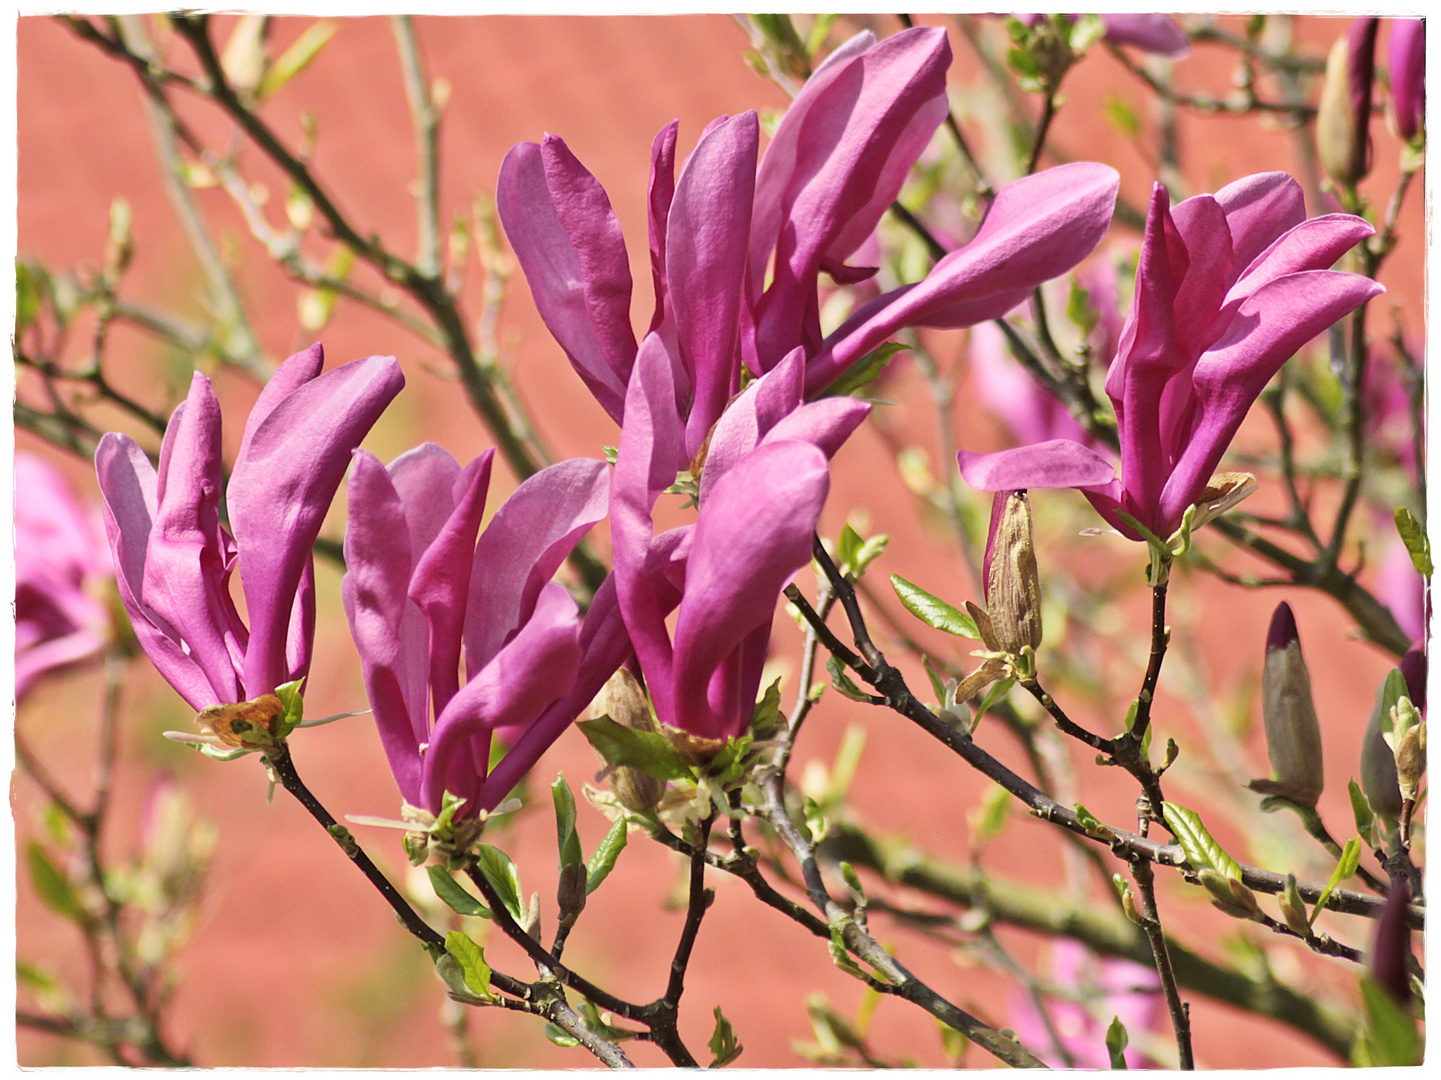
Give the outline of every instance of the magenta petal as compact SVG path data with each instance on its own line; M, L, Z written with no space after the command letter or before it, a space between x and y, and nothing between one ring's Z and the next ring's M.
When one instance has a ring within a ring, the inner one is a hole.
M1111 13L1100 16L1106 28L1106 39L1110 42L1132 46L1154 54L1179 58L1189 53L1189 41L1185 33L1169 15L1156 13Z
M847 396L824 398L804 405L779 421L763 438L762 443L790 440L806 442L816 446L829 460L871 412L872 403Z
M366 451L356 451L348 490L349 518L345 538L346 573L342 581L342 598L360 661L367 693L388 760L407 803L420 805L420 746L429 737L427 629L421 610L407 598L413 563L403 504L382 464Z
M410 579L409 597L425 614L429 632L429 664L432 711L438 715L458 689L463 628L467 619L467 597L471 581L477 534L484 514L494 449L485 452L465 469L459 481L454 510L433 542L420 553Z
M256 429L244 456L237 460L228 489L230 516L241 558L241 573L250 622L250 639L245 658L245 686L250 698L268 692L285 679L285 643L291 605L325 515L349 463L351 454L405 382L393 357L371 357L342 366L305 383L279 403Z
M571 688L580 667L581 649L577 639L579 620L576 604L563 587L553 582L542 591L530 621L452 699L437 721L424 757L421 804L434 813L440 810L443 791L468 799L462 816L476 814L487 770L490 733L497 728L529 723Z
M1402 138L1409 141L1415 138L1424 123L1425 101L1425 19L1392 19L1388 49L1389 74L1394 114L1398 131Z
M244 695L237 675L242 647L234 632L238 621L227 587L227 545L222 538L219 513L221 489L221 409L207 378L197 372L193 377L189 395L172 417L163 442L156 484L156 506L145 563L141 599L186 645L221 702L238 702L260 694ZM285 604L287 620L293 589Z
M604 191L558 138L548 137L544 146L519 142L503 160L497 192L497 208L503 226L529 284L539 314L599 403L617 422L621 420L627 374L636 349L629 319L631 282L623 238Z
M96 450L96 470L101 493L104 524L114 563L118 590L139 642L159 672L196 711L222 702L191 654L184 649L177 633L144 605L142 597L147 550L155 509L155 472L143 450L128 436L110 433L103 436Z
M1199 420L1161 495L1156 521L1161 536L1178 526L1185 508L1193 503L1210 480L1221 457L1249 409L1269 380L1300 347L1372 297L1385 291L1381 285L1363 276L1331 271L1309 271L1277 279L1257 291L1242 304L1228 332L1198 363L1193 374L1194 391L1199 403Z
M548 467L524 481L495 514L476 545L468 574L468 595L464 632L467 672L478 672L496 653L515 629L527 620L538 595L585 533L607 514L610 472L603 460L573 459Z
M962 477L974 489L984 491L1006 491L1036 488L1084 488L1105 485L1116 479L1115 467L1097 452L1079 443L1064 439L1056 440L984 454L961 450L958 455L958 464Z
M1093 250L1109 227L1119 183L1117 171L1100 164L1074 162L1014 181L998 194L985 221L970 243L944 257L921 283L895 294L859 326L849 324L828 341L828 351L812 361L807 373L807 393L812 395L903 326L963 327L1001 316L1044 281L1067 271Z
M453 512L462 469L449 452L435 443L424 443L400 455L387 466L386 471L403 507L409 538L410 549L418 558L435 540Z
M665 246L667 296L683 363L691 378L693 398L686 429L686 457L694 456L738 384L737 346L747 239L750 231L759 131L758 115L750 111L719 124L701 141L681 171L669 213Z
M1245 298L1266 284L1282 276L1303 271L1328 269L1347 251L1360 241L1374 234L1374 228L1363 219L1352 215L1336 214L1310 219L1287 232L1255 259L1230 289L1226 298L1228 315Z
M255 431L279 402L302 385L318 376L323 369L324 354L322 345L317 343L291 356L279 366L263 388L247 419L237 459L244 456Z
M1228 185L1215 193L1215 198L1225 211L1232 242L1235 272L1237 276L1277 239L1306 219L1304 196L1298 183L1284 171L1249 175Z
M702 736L719 736L733 729L735 716L717 714L707 699L706 689L715 670L754 629L769 625L782 586L810 557L812 536L830 485L826 461L821 451L806 443L784 442L761 446L718 482L697 521L676 628L673 677L674 714L657 713L673 725Z
M316 613L314 562L312 558L305 564L292 606L286 634L286 682L301 679L308 675L315 629Z
M658 133L652 144L652 160L647 199L648 219L648 232L655 307L648 333L657 329L666 316L666 227L676 186L674 166L679 120L674 120Z

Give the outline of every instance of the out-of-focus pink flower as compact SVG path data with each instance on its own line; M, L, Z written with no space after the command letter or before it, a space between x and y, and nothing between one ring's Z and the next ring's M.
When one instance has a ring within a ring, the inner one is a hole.
M1050 945L1051 982L1080 1000L1051 998L1045 1003L1057 1037L1076 1068L1109 1069L1111 1064L1104 1037L1112 1017L1117 1017L1133 1037L1124 1054L1129 1069L1156 1067L1135 1044L1134 1033L1150 1030L1161 1013L1162 1001L1159 979L1155 970L1127 960L1099 958L1073 939L1057 938ZM1012 991L1010 1025L1020 1042L1053 1068L1065 1067L1066 1063L1029 996L1017 989Z
M1416 444L1409 388L1402 374L1399 360L1390 355L1390 350L1372 349L1365 371L1362 399L1365 411L1365 434L1368 446L1380 450L1385 457L1397 461L1414 475L1416 465ZM1411 341L1406 346L1413 356L1421 356L1421 350Z
M141 646L162 675L196 709L253 700L308 672L315 617L312 547L354 450L405 383L395 358L374 356L322 373L323 353L318 344L285 360L263 389L249 417L226 492L231 532L220 520L222 480L220 406L207 377L196 371L188 396L171 417L162 445L158 471L132 438L111 432L97 446L96 465L120 594ZM242 622L230 591L230 576L239 569L250 626Z
M1425 99L1425 19L1393 19L1388 48L1392 114L1398 133L1406 141L1413 141L1422 131L1424 123Z
M114 575L98 507L88 511L79 504L69 484L55 467L36 455L17 451L14 461L14 512L16 585L15 692L18 701L43 673L94 656L111 640L111 621L105 604L98 594Z
M1163 540L1176 532L1188 508L1207 496L1216 467L1254 400L1283 363L1310 339L1384 289L1366 277L1327 269L1341 254L1374 231L1363 219L1342 214L1307 220L1300 186L1280 172L1248 176L1211 195L1195 196L1172 209L1165 188L1155 185L1138 267L1135 298L1105 384L1119 425L1122 477L1101 454L1070 440L1055 440L991 454L959 453L962 476L977 490L1079 487L1111 526L1132 539L1142 539L1123 513Z
M1427 600L1425 580L1416 569L1409 552L1389 520L1379 526L1391 532L1385 546L1385 553L1378 566L1375 594L1391 611L1404 633L1414 642L1424 642L1427 628Z
M544 469L521 484L479 537L494 450L462 468L445 450L425 443L385 466L365 451L356 451L350 488L343 598L381 740L406 803L434 814L441 812L444 792L466 800L458 815L466 818L497 806L517 779L588 703L625 655L608 634L597 636L615 602L604 588L584 628L572 597L551 577L578 541L605 514L608 480L605 463L575 458ZM503 760L507 767L498 779L488 771L492 734L499 729L522 735ZM458 678L463 651L467 679Z
M1042 387L1010 353L1004 333L991 322L977 324L970 332L969 356L974 396L1005 425L1017 442L1022 445L1062 438L1088 443L1090 438L1061 402Z
M1169 15L1158 13L1111 13L1099 15L1105 27L1105 39L1115 44L1132 46L1154 54L1177 58L1189 53L1189 41L1184 31ZM1047 15L1027 13L1014 16L1028 26L1032 26Z

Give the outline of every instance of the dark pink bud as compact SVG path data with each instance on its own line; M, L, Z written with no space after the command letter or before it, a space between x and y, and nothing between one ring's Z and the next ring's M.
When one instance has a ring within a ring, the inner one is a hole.
M1277 649L1285 648L1293 642L1299 642L1299 637L1293 612L1288 603L1283 601L1277 607L1273 615L1268 633L1266 645L1267 652Z
M1424 117L1425 97L1425 19L1398 19L1393 21L1388 52L1389 56L1391 97L1394 120L1398 132L1403 139L1410 141L1420 133Z
M1424 713L1426 702L1427 660L1425 653L1419 649L1413 648L1404 655L1399 666L1407 687L1407 695L1417 709Z
M1411 955L1411 934L1408 922L1410 891L1406 877L1395 878L1376 926L1376 935L1371 953L1370 966L1372 978L1389 992L1395 1000L1404 1005L1409 1004L1411 996L1409 962Z

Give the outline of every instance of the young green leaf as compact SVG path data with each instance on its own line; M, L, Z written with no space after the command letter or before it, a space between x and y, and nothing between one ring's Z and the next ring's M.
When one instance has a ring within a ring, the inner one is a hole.
M488 1000L493 997L490 988L491 969L485 961L482 949L462 932L457 930L448 933L445 942L446 951L459 965L466 986L477 996Z
M1105 1036L1105 1043L1109 1056L1112 1069L1122 1070L1129 1069L1124 1054L1129 1041L1129 1037L1125 1027L1117 1015L1110 1023Z
M840 661L834 655L826 660L826 667L831 676L832 684L839 693L851 700L862 702L870 702L871 696L852 681Z
M954 635L980 641L980 634L970 616L896 574L891 574L891 584L903 606L912 614L928 625Z
M580 721L576 724L609 767L630 766L661 780L694 779L694 774L663 734L628 727L617 723L607 716L591 720Z
M304 678L276 687L275 693L284 706L284 712L275 720L275 739L284 739L303 722L303 703L302 694Z
M285 51L265 73L255 92L256 100L264 100L302 72L315 58L335 32L338 24L329 20L321 20L308 27L290 48Z
M757 739L765 739L775 733L780 724L781 693L780 688L781 678L777 677L766 689L761 700L754 708L750 727L751 732Z
M1347 840L1336 866L1315 905L1309 919L1309 924L1313 926L1317 916L1327 902L1330 896L1341 883L1355 874L1359 866L1360 856L1360 841L1354 837Z
M1107 842L1115 839L1115 834L1113 830L1102 822L1079 803L1075 803L1074 807L1078 820L1088 836Z
M432 864L426 868L433 889L437 897L458 914L468 916L491 917L490 911L456 881L444 867Z
M46 851L38 842L32 841L27 848L27 860L34 889L44 903L58 914L77 922L83 922L86 917L84 909L69 880L54 864Z
M823 396L837 396L854 394L879 378L894 356L910 346L894 342L886 342L871 352L866 354L854 363L823 392Z
M1363 1039L1363 1047L1367 1060L1357 1063L1372 1067L1399 1066L1414 1066L1422 1064L1424 1045L1412 1014L1391 997L1391 993L1364 974L1359 982L1366 1021Z
M627 826L624 817L617 819L592 854L587 863L587 879L586 888L587 894L591 893L602 883L612 870L620 852L625 847L627 840Z
M559 776L552 786L552 793L555 811L558 849L560 866L581 865L584 861L581 844L576 828L576 804L572 793L563 776Z
M1354 779L1348 781L1348 790L1353 811L1353 815L1358 835L1374 849L1377 845L1378 838L1375 825L1375 816L1368 798Z
M1209 868L1230 879L1242 881L1242 873L1238 863L1228 855L1210 835L1197 813L1177 804L1166 802L1163 806L1163 814L1166 825L1172 831L1194 869L1199 870Z
M1409 554L1416 569L1423 577L1430 578L1433 570L1429 540L1424 529L1407 508L1397 507L1394 511L1394 519L1397 530Z
M743 1052L743 1046L736 1037L732 1024L724 1015L721 1008L717 1006L714 1010L715 1026L708 1044L713 1056L710 1068L719 1068L735 1060Z
M490 885L499 895L506 910L519 922L523 922L526 914L521 901L522 892L517 868L508 855L493 845L478 844L474 854L477 867Z
M864 542L863 537L848 523L843 525L836 542L836 558L838 566L844 573L853 573L857 554Z

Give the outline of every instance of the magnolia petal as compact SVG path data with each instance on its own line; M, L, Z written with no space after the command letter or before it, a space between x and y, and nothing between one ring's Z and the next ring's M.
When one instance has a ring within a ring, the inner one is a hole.
M1374 228L1362 218L1343 214L1333 214L1310 219L1288 231L1257 257L1230 289L1226 297L1226 315L1232 314L1244 299L1268 283L1288 274L1311 270L1329 269L1342 255L1360 241L1374 234Z
M221 464L221 411L208 379L197 371L193 377L189 395L168 424L156 479L156 508L150 532L141 595L144 602L184 644L209 681L220 704L248 700L237 675L240 648L234 633L234 607L226 586L226 554L220 526Z
M105 530L115 566L118 591L140 645L160 673L196 712L221 701L195 660L185 651L176 633L141 600L148 542L156 505L156 474L143 450L128 436L108 432L99 442L95 456Z
M469 593L464 621L467 672L476 673L495 655L509 636L528 619L539 593L586 532L606 515L609 496L609 471L603 460L571 459L546 468L526 480L497 511L477 543L467 572Z
M420 805L438 814L444 791L467 799L462 816L471 816L480 810L480 797L487 771L490 734L497 728L528 724L571 688L579 670L582 653L578 642L579 618L576 605L563 586L552 582L541 592L530 620L451 700L436 722L424 760Z
M1179 525L1184 509L1199 499L1248 410L1272 376L1305 343L1385 288L1363 276L1332 271L1309 271L1280 278L1259 289L1242 304L1225 336L1197 364L1192 381L1199 405L1199 419L1159 501L1155 531L1164 536Z
M548 136L545 147L524 141L511 149L502 164L497 191L497 212L524 274L541 317L601 406L619 424L622 414L627 373L636 349L629 322L630 277L623 239L603 191L560 140Z
M423 443L400 455L387 466L386 471L402 505L409 537L410 550L416 559L432 545L454 510L463 469L450 453L435 443Z
M716 668L758 627L769 626L780 590L788 579L809 560L813 533L830 486L825 456L814 446L797 442L764 444L729 471L717 484L697 520L676 627L672 688L674 713L661 712L661 700L655 701L660 720L693 734L716 737L732 729L735 717L715 713L705 691Z
M247 419L237 459L244 455L257 428L279 402L302 385L318 376L323 369L324 359L323 346L317 342L307 349L292 355L279 366L262 389L258 398Z
M648 219L648 231L655 307L649 331L655 331L666 316L666 230L670 209L675 193L675 154L679 121L674 119L658 133L652 144L652 160L647 199Z
M788 440L805 442L816 446L829 460L867 417L872 407L870 402L847 396L823 398L802 406L778 422L763 438L762 444Z
M1299 184L1286 172L1257 173L1240 179L1217 191L1214 197L1225 211L1231 237L1236 277L1277 239L1306 220L1304 196Z
M736 462L758 445L762 436L784 417L801 405L805 364L804 350L797 346L778 364L755 381L727 407L711 431L700 483L701 501L705 500L711 487Z
M1116 479L1115 467L1104 457L1085 445L1066 439L1056 440L984 454L961 450L958 455L958 466L963 479L975 490L996 492L1039 488L1087 488L1106 485Z
M277 404L256 429L244 455L237 459L228 490L230 517L241 559L241 574L250 622L250 639L245 658L245 687L250 698L269 692L285 679L285 645L290 609L321 524L350 461L351 454L405 382L395 358L375 356L344 365L305 383Z
M1070 269L1094 249L1110 225L1120 176L1108 166L1084 162L1060 166L1015 181L999 192L985 221L969 244L946 255L920 284L894 293L858 326L852 319L827 341L827 349L808 365L807 394L811 396L903 326L963 327L1003 315L1041 283Z
M1111 13L1100 16L1106 28L1106 41L1118 44L1130 45L1154 54L1178 58L1189 53L1189 40L1186 34L1169 15L1157 13Z

